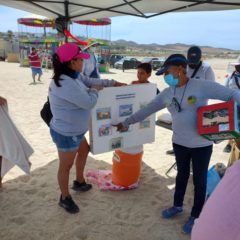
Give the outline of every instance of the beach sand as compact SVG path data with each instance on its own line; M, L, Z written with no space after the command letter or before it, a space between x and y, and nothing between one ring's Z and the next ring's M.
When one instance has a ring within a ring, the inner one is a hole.
M45 71L41 82L33 86L30 68L22 68L16 63L0 62L0 95L8 99L10 115L19 129L34 149L34 153L31 157L32 167L31 176L23 175L22 171L15 167L4 177L3 187L0 191L0 240L7 240L23 239L30 240L54 239L59 240L144 240L187 240L191 238L181 233L181 227L187 219L190 213L193 199L192 177L190 177L184 204L185 212L173 220L165 220L161 218L161 211L172 204L176 172L173 168L168 177L164 174L174 162L174 157L165 154L166 150L171 149L171 131L156 126L156 138L154 143L144 145L144 151L143 162L139 188L134 190L118 192L102 191L95 185L91 191L84 193L77 193L71 191L72 196L80 208L80 213L76 215L70 215L58 206L59 192L56 175L58 166L57 151L50 137L49 130L40 117L39 112L47 97L47 91L52 73L51 70ZM89 154L86 170L91 169L111 169L112 152L99 155ZM119 70L112 69L110 74L102 74L102 78L114 79L123 82L129 83L136 79L136 70L127 70L123 73ZM224 59L212 59L208 61L213 67L218 82L223 83L227 65L230 60ZM215 145L210 166L218 162L227 163L228 155L222 151L227 142L222 142ZM161 77L156 77L154 71L151 81L157 84L160 90L166 86ZM74 179L74 168L71 173L70 185Z

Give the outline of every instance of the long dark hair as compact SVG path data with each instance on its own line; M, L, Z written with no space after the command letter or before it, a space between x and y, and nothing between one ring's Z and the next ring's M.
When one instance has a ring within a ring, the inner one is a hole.
M52 55L53 71L53 78L56 85L56 86L61 87L60 80L61 82L60 76L63 74L70 76L75 72L75 71L69 68L70 62L70 61L62 63L61 63L57 54L56 53Z

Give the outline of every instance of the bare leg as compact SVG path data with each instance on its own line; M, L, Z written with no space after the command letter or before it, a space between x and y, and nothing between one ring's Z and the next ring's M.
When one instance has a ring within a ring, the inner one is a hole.
M0 156L0 189L2 186L2 179L1 174L2 160L2 156Z
M62 195L62 199L65 199L65 197L69 196L69 176L70 170L73 164L77 151L71 152L64 152L58 151L59 157L59 162L58 177L58 181L59 185Z
M80 183L84 182L85 181L84 176L84 170L87 158L89 151L89 146L85 138L84 139L80 145L79 147L77 156L75 166L76 164L76 180Z
M32 74L33 81L34 85L36 81L35 79L36 75L34 74Z
M41 81L41 78L42 74L39 74L38 77L38 81Z

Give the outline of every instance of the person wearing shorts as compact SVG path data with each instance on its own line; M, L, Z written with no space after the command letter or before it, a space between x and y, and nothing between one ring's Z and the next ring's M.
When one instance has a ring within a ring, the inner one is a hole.
M81 74L84 59L88 59L90 54L83 53L77 45L73 43L67 43L57 48L56 52L53 56L53 78L49 87L49 99L51 110L53 116L50 123L50 133L53 141L56 145L59 157L58 182L60 188L61 194L59 202L59 206L63 208L70 213L75 213L79 212L79 208L72 198L69 192L69 179L70 171L75 160L76 170L76 178L73 182L72 189L76 191L87 191L93 188L91 184L86 183L84 176L84 170L89 150L89 146L84 136L89 127L90 113L91 109L95 106L98 98L98 91L104 87L113 86L119 86L124 85L113 80L103 80L95 78L89 78Z
M41 81L41 77L43 73L42 72L41 64L41 60L36 50L33 46L32 51L28 56L30 65L32 72L33 83L35 84L36 83L36 77L38 74L38 78L37 80L40 81Z

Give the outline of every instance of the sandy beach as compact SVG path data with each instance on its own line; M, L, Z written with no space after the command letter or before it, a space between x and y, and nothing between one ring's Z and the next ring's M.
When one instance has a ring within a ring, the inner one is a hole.
M193 198L192 177L189 184L185 198L184 213L172 220L164 220L161 216L161 211L172 204L176 172L174 168L167 177L165 173L174 162L174 157L164 153L171 148L171 131L156 126L156 138L154 143L145 145L139 189L119 192L101 191L95 184L90 192L82 193L70 192L80 208L80 213L76 215L70 215L58 206L59 192L56 175L58 165L57 152L55 146L50 138L49 129L40 117L39 112L47 97L47 91L52 73L51 69L43 72L42 82L34 85L32 83L31 72L29 68L23 68L17 63L0 62L0 95L8 99L9 112L16 125L35 151L29 160L32 162L31 175L27 176L22 171L15 167L3 178L3 187L0 191L0 240L15 240L19 239L30 240L65 240L69 239L74 240L187 240L191 238L181 233L181 228L190 214ZM89 154L86 170L91 169L111 169L112 159L112 152L98 155ZM113 79L127 83L136 80L136 70L128 70L124 72L112 68L110 73L102 74L102 78ZM209 59L208 61L213 67L217 81L223 84L228 62L233 61L228 59ZM214 145L214 150L210 164L210 167L217 162L227 163L228 155L222 151L227 142L222 142ZM167 86L161 77L156 77L154 71L150 80L158 85L160 91ZM71 175L70 185L74 179L74 168ZM157 116L162 113L158 111Z

